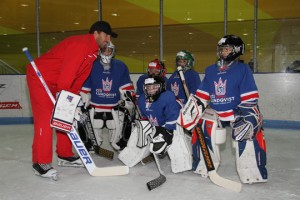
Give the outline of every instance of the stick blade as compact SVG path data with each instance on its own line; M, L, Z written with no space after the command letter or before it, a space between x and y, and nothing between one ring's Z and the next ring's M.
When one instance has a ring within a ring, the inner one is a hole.
M129 174L129 167L127 166L114 166L112 167L100 167L102 168L97 167L89 174L96 177L105 176L114 176L125 175Z
M208 174L210 178L211 181L215 184L230 190L237 192L241 192L242 186L242 184L237 182L226 179L218 175L215 170L211 170L213 171L209 171Z
M164 175L160 174L160 176L148 182L147 181L147 186L149 190L150 191L160 186L164 183L166 182L166 177Z

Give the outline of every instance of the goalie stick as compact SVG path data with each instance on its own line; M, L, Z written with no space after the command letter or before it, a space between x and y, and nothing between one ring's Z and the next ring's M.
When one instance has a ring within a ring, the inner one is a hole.
M217 174L216 170L207 145L204 136L201 125L198 122L197 124L194 131L196 131L200 145L205 163L208 173L208 175L211 181L215 184L230 190L232 190L236 192L240 192L242 187L241 183L240 183L226 179ZM178 66L177 70L178 70L180 77L182 81L187 98L189 98L189 93L185 80L182 67Z
M159 160L158 155L157 155L153 153L153 156L159 172L160 173L159 177L156 178L146 183L147 187L150 191L160 186L167 181L166 177L160 166L160 164ZM129 99L133 102L135 108L138 113L138 116L140 120L141 118L141 112L138 107L137 102L135 97L131 97L133 96L130 94L128 95L125 93ZM149 157L144 158L147 160L148 158Z
M159 177L156 178L148 182L147 181L147 186L150 191L160 186L164 183L166 182L166 177L164 173L161 169L159 161L158 155L157 155L153 153L154 158L159 172L160 173Z
M111 160L113 160L114 154L114 152L107 149L101 148L101 147L98 143L96 139L95 134L90 117L89 112L88 110L83 108L82 110L84 115L86 116L84 122L85 123L82 123L83 128L87 136L87 138L91 140L95 154L96 154L103 157L107 158Z
M74 129L73 125L71 131L67 134L77 152L81 159L84 165L91 176L111 176L124 175L129 173L129 167L127 166L102 167L97 167L94 162L92 158L85 147L75 128ZM54 104L55 104L55 100L45 81L37 67L29 52L27 47L25 47L22 49L26 56L30 62L39 79L48 95L53 103Z

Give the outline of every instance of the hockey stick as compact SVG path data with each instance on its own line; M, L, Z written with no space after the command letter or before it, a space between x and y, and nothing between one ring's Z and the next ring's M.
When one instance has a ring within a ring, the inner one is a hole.
M85 132L86 132L88 136L87 137L91 139L93 146L94 152L98 155L107 158L111 160L113 160L114 154L114 152L107 149L101 148L96 139L94 130L93 129L92 123L90 118L89 113L87 109L82 109L84 114L86 115L85 125L84 123L83 126Z
M212 159L206 142L204 136L201 125L198 122L195 128L198 138L202 152L203 156L210 180L215 184L230 190L232 190L236 192L240 192L242 187L241 183L240 183L226 179L218 175L215 169L214 164ZM188 99L189 95L189 92L186 84L184 75L181 66L177 67L181 79L184 86L185 92L187 96Z
M85 147L75 128L74 129L73 125L71 131L67 134L77 152L86 168L91 176L109 176L124 175L129 173L129 168L130 167L126 166L102 167L100 168L96 166L92 158ZM37 67L29 52L27 47L25 47L22 49L35 71L40 81L45 89L53 104L55 104L55 100L45 81Z
M159 177L156 178L148 182L147 181L147 186L150 191L160 186L164 183L166 182L166 177L164 173L161 169L158 156L155 154L153 154L158 170L160 174Z
M159 159L157 155L153 153L154 154L152 154L156 163L158 170L160 174L159 177L156 178L146 183L147 186L150 191L160 186L167 181L166 177L160 166L160 164ZM137 102L135 98L131 96L130 98L129 95L127 95L129 99L133 102L135 108L138 113L138 116L141 120L141 112L138 107ZM146 158L148 158L147 156Z

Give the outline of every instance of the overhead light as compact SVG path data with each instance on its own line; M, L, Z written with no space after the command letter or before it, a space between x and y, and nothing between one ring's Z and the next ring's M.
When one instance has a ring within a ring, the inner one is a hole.
M30 5L26 4L20 4L21 7L28 7Z
M147 37L152 38L152 36L150 35Z
M79 25L81 23L77 22L74 22L75 25Z
M190 32L187 34L191 35L194 33Z
M247 36L249 34L247 33L243 33L244 36Z
M95 12L96 12L100 11L97 9L92 10Z
M186 21L191 21L193 19L190 17L184 18Z
M119 15L116 13L112 13L111 15L116 17L117 16Z
M240 18L238 18L237 21L244 21L244 19Z
M26 27L22 26L21 28L22 30L26 30Z

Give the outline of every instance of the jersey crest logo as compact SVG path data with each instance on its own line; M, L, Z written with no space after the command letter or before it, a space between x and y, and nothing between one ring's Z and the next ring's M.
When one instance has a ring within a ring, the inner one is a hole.
M227 80L226 80L223 82L221 78L221 76L219 80L217 84L214 80L215 90L215 92L217 96L224 96L226 93L226 84Z
M171 91L176 95L174 96L178 96L179 90L179 83L178 85L176 81L174 84L171 84Z
M105 81L102 79L103 89L104 92L109 92L111 90L112 86L112 81L113 80L109 81L108 76Z
M150 113L150 116L148 117L149 121L152 125L153 126L159 126L157 120L156 116L154 119Z

